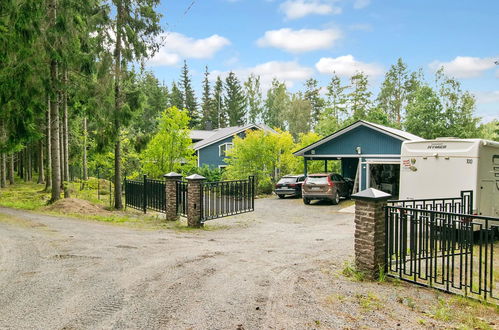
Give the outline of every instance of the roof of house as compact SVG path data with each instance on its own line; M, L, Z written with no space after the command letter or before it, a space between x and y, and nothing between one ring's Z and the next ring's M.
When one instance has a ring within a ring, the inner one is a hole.
M190 133L190 138L197 141L206 139L215 134L215 131L211 130L191 130Z
M263 131L271 132L275 133L275 131L269 127L263 124L249 124L242 126L238 126L228 127L216 129L212 131L203 131L195 130L191 131L191 137L194 141L194 136L200 137L204 135L207 137L198 142L194 143L193 148L196 150L198 150L227 138L243 132L249 129L255 128L265 130Z
M369 122L364 120L360 120L327 136L322 139L303 148L295 152L294 151L294 155L301 156L306 152L319 146L347 132L360 126L365 126L370 128L376 130L400 140L405 141L414 141L425 140L420 137L410 133L397 129L374 123Z

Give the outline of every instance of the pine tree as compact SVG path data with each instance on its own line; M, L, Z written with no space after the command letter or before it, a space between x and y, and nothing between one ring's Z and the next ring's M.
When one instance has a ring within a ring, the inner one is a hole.
M263 107L263 100L262 93L260 85L260 76L256 76L252 73L244 84L245 89L245 93L247 101L248 111L247 109L248 117L248 121L251 123L256 123L262 121Z
M211 113L213 105L211 97L211 91L209 79L209 75L208 66L206 66L205 69L203 84L202 107L202 113L201 128L206 129L213 127L213 123L211 119Z
M223 82L220 76L218 76L214 88L212 102L212 106L210 112L210 119L213 125L213 128L221 128L227 126L227 113L226 108L224 102L224 87Z
M135 60L140 60L150 55L158 46L155 40L161 29L159 25L160 15L155 12L155 7L159 4L159 0L112 0L115 6L116 16L113 29L116 33L114 55L114 82L115 86L114 90L115 104L113 126L114 124L114 163L115 209L123 209L121 185L121 131L122 127L128 125L130 121L124 120L132 118L124 112L130 109L130 107L123 107L122 83L122 79L127 67L127 62Z
M311 116L312 121L309 125L313 127L317 124L324 109L325 103L324 99L320 95L320 87L317 80L313 78L309 78L305 84L306 90L304 94L304 98L309 101L312 107L312 118Z
M183 107L180 109L187 109L190 119L191 117L190 126L191 128L200 125L200 120L197 109L197 103L195 94L191 84L191 80L187 64L187 63L184 59L184 65L182 69L180 80L180 84L183 97Z
M293 94L286 114L286 120L289 132L290 132L295 140L297 140L300 134L308 133L310 130L310 126L312 106L309 100L305 99L302 93L298 91L298 93Z
M264 115L263 116L265 124L271 127L276 128L284 129L284 117L290 101L286 86L283 82L279 82L275 77L272 82L272 86L267 93L267 97L265 103Z
M346 119L347 105L347 96L345 92L348 88L348 86L342 84L340 77L339 78L335 73L328 84L326 93L327 99L326 106L324 111L321 115L318 123L316 126L316 131L320 134L324 136L331 134L341 128L342 122Z
M179 109L183 109L183 102L184 104L182 93L175 82L176 81L173 81L170 93L170 105L178 108Z
M227 109L227 113L229 121L229 126L237 126L245 124L246 101L241 84L239 80L233 72L230 72L226 79L225 84L225 92L226 92L224 100Z
M357 72L354 76L351 77L351 85L352 91L348 95L348 102L350 106L350 111L351 121L355 121L359 120L366 119L368 113L371 108L372 104L372 99L371 101L372 93L368 89L368 77L361 72Z

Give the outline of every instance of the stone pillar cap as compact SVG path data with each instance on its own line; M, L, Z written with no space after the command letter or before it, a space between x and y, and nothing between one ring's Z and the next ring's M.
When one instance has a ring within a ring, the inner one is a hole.
M182 176L182 175L175 172L171 172L169 173L164 175L165 178L181 178Z
M188 180L206 180L206 178L198 174L195 174L191 175L185 178Z
M373 188L369 188L367 189L359 192L355 194L351 195L351 198L355 200L374 201L384 201L389 199L393 196L392 195L382 191Z

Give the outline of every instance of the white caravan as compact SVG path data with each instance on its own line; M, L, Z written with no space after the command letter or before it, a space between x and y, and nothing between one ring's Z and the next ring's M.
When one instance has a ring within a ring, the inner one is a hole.
M459 197L462 190L473 190L473 213L479 215L499 217L499 143L480 139L469 139L439 138L434 140L414 141L403 142L401 152L400 189L399 199L403 200L410 199L422 199Z

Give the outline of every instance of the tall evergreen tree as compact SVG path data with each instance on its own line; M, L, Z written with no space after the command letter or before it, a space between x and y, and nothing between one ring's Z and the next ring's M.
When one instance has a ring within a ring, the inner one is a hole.
M272 82L272 86L267 93L267 97L265 103L264 120L265 124L269 125L270 127L284 129L284 116L289 105L290 99L287 90L286 85L274 78Z
M263 100L261 88L260 83L260 76L256 76L252 73L248 78L244 84L246 98L247 100L248 111L247 109L248 117L248 121L251 123L256 123L262 121L263 107Z
M304 98L309 101L312 107L312 114L310 126L314 127L318 122L323 111L325 106L325 100L321 97L320 92L320 87L318 81L313 78L309 78L305 83L306 91L305 89Z
M222 80L219 75L216 80L213 92L212 105L210 113L210 119L213 125L213 128L219 128L226 127L228 123L227 122L227 113L224 101L224 85Z
M183 104L184 102L182 93L178 87L175 81L173 81L170 93L170 106L173 106L178 108L179 109L183 109Z
M226 106L229 123L229 126L236 126L245 124L245 120L246 102L243 90L240 82L236 75L231 71L227 77L225 83L225 95L224 102Z
M340 78L335 73L328 84L326 94L327 98L325 110L321 115L318 123L316 126L316 131L323 136L328 135L340 129L347 113L347 96L345 92L349 86L343 85Z
M191 128L200 125L200 119L198 114L196 97L194 91L192 87L191 80L188 67L186 62L184 59L184 65L182 69L180 80L180 87L182 92L183 100L183 109L187 109L190 119L191 117L190 126Z
M354 76L351 77L351 86L352 90L348 95L348 102L350 106L350 113L351 121L355 121L359 120L366 119L368 113L372 106L372 92L368 88L368 76L361 72L357 72Z
M126 113L132 108L123 106L124 95L122 93L122 79L127 67L127 63L134 60L139 61L148 56L157 49L156 38L161 30L159 23L160 15L155 11L155 7L159 4L159 0L111 0L115 7L116 16L113 25L113 29L116 35L114 45L114 80L115 86L114 90L115 104L113 123L114 125L114 170L115 174L114 178L115 192L114 196L116 209L123 209L121 185L121 130L123 126L128 126L131 116Z
M388 117L391 123L395 123L395 126L401 127L402 121L407 104L411 96L416 90L419 84L419 76L417 72L409 73L406 64L399 58L396 64L392 65L386 74L377 98L377 105Z
M287 128L292 135L296 141L301 134L310 132L310 127L312 107L309 100L305 99L302 93L299 92L292 95L286 115Z
M201 128L204 129L212 128L213 124L211 116L211 113L213 105L211 97L211 90L210 86L208 66L206 66L205 69L203 84L202 105L201 104L202 111Z

